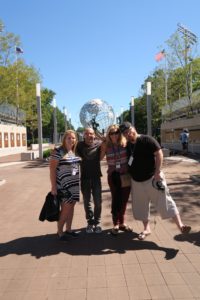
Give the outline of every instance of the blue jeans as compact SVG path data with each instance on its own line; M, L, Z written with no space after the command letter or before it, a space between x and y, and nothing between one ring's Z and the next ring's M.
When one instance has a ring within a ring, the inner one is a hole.
M86 179L81 178L81 190L83 197L84 206L86 217L89 226L90 225L95 225L95 226L99 224L101 219L102 199L101 193L102 189L100 176L96 178ZM93 212L91 200L91 194L93 197L94 206L94 210Z

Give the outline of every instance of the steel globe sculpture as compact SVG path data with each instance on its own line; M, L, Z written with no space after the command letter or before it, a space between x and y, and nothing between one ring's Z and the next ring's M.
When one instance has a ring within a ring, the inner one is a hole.
M100 99L92 99L84 104L80 112L80 121L84 128L89 127L93 128L94 130L99 132L102 133L106 132L107 128L112 124L114 123L115 117L114 112L111 106L106 102Z

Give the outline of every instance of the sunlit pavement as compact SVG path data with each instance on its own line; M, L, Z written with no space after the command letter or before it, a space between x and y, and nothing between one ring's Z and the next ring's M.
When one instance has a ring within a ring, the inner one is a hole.
M180 159L165 159L164 168L170 191L179 208L184 222L192 226L192 232L186 236L181 235L174 224L168 220L160 220L153 208L151 221L152 233L144 242L137 239L137 234L142 231L142 224L133 219L130 202L127 209L126 223L133 227L133 233L120 232L117 237L110 234L112 226L110 210L110 194L107 183L105 160L102 164L103 178L103 198L102 221L103 232L99 234L85 234L86 225L82 200L76 205L73 224L73 228L80 232L79 238L63 242L57 240L55 223L37 221L46 194L50 188L48 162L36 161L24 162L19 164L1 163L0 176L5 182L0 187L0 210L1 214L0 223L0 299L29 299L65 299L69 300L84 299L124 299L200 299L200 202L200 185L189 178L192 175L200 173L198 161L189 161L184 158Z

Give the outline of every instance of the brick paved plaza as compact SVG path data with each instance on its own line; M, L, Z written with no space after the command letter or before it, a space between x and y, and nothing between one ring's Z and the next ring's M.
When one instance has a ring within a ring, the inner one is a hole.
M56 236L56 223L38 222L38 216L46 195L50 188L48 162L35 161L21 162L6 158L0 160L0 179L4 180L0 186L0 277L0 299L5 300L19 299L32 300L56 299L79 300L100 300L159 299L200 299L200 184L191 180L189 176L200 173L200 168L198 160L189 160L182 157L165 159L164 168L170 190L180 210L184 222L192 226L191 234L184 236L179 233L175 225L169 220L161 221L152 208L152 234L144 241L139 241L136 236L142 229L141 223L134 220L132 216L130 201L127 209L126 222L134 228L133 233L120 233L116 238L109 234L112 226L110 210L110 194L107 183L106 174L106 164L102 161L103 202L102 221L103 233L87 235L84 230L86 225L82 200L76 205L73 228L80 231L80 237L66 242L59 241Z

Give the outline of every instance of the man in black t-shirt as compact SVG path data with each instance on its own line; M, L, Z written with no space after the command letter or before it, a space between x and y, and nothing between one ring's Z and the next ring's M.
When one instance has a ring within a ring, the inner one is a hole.
M158 211L163 219L168 218L172 218L182 233L188 233L191 229L191 227L183 224L178 210L174 201L170 195L163 172L161 171L163 160L163 154L159 144L152 136L138 134L135 128L129 122L125 122L120 125L120 130L126 138L128 142L127 145L127 149L129 156L128 164L129 166L129 172L132 178L131 183L132 208L135 219L143 221L144 229L138 236L139 240L144 240L146 236L150 234L151 232L149 221L150 217L150 202L154 203Z
M100 224L101 219L102 199L101 193L102 189L101 184L101 177L102 175L100 165L100 149L101 143L95 139L95 131L91 128L86 128L84 132L84 141L78 142L76 149L76 154L82 158L81 165L81 190L83 197L84 206L87 222L86 232L89 233L95 232L100 234L102 230ZM92 209L91 196L93 196L94 205L94 209Z

